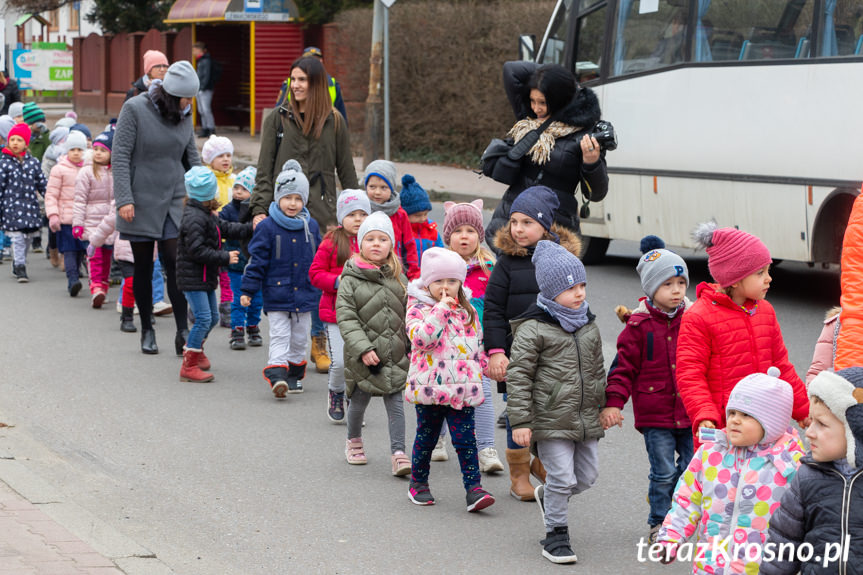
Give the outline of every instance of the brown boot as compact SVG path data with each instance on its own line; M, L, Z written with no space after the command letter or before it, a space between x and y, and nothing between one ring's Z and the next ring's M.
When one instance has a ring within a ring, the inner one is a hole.
M51 265L55 268L59 267L63 261L58 249L56 248L49 248L49 257Z
M315 363L317 372L323 374L328 373L331 361L328 355L326 335L312 336L312 344L310 354L311 361Z
M506 457L510 473L511 483L510 495L521 501L534 501L534 488L529 479L530 471L530 450L526 448L518 449L506 449Z
M546 478L546 472L543 465L541 461L538 457L534 457L531 462L530 467L530 474L539 481L543 484L545 484Z
M184 381L198 383L203 383L212 381L215 377L211 374L203 371L199 368L199 360L202 352L198 349L192 349L186 348L183 352L183 361L180 373L180 381Z

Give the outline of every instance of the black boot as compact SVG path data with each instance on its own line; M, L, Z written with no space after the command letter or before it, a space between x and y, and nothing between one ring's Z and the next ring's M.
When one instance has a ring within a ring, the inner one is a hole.
M152 328L148 329L142 329L141 340L141 349L144 354L158 354L158 348L156 343L155 332Z
M134 316L134 308L130 307L123 307L121 313L121 326L120 328L122 332L133 333L137 331L136 327L133 320Z
M175 351L177 356L183 356L183 352L186 341L189 334L189 331L185 329L176 331L175 340Z
M286 381L288 377L288 367L284 365L269 365L263 369L263 377L269 384L273 393L276 398L284 398L288 390L288 387Z
M542 555L550 561L557 564L568 563L576 563L577 557L571 548L568 527L564 526L555 526L553 531L547 532L546 538L540 542L544 547Z
M259 326L247 326L248 346L257 347L262 346L263 342L260 332Z
M246 350L245 333L243 327L238 327L233 329L232 329L230 337L230 346L232 350Z
M303 393L303 388L301 380L305 377L306 363L305 361L300 364L289 363L288 375L287 379L288 391L289 394Z

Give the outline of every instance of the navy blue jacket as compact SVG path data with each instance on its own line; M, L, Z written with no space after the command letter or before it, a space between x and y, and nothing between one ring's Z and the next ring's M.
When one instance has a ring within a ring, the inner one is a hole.
M313 238L313 243L307 242L304 229L288 230L278 225L273 218L267 218L258 224L248 247L250 258L242 280L242 294L251 297L260 290L263 290L263 308L265 312L275 311L304 313L316 310L321 296L320 291L312 286L309 276L309 271L316 250L321 241L319 226L314 219L309 219L309 230Z
M219 217L224 220L230 222L241 222L246 221L250 206L249 200L241 201L233 199L228 204L223 207L219 213ZM226 239L223 243L223 249L228 252L233 251L240 251L238 263L230 265L226 268L230 271L242 274L248 262L248 241L244 241L233 239Z

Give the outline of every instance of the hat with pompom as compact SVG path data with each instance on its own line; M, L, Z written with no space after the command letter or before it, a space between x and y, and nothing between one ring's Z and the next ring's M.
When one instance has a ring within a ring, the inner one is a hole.
M731 392L726 407L726 416L729 411L734 410L744 413L756 419L764 431L764 435L759 443L772 443L781 437L786 431L791 421L794 400L792 387L783 380L779 379L780 371L777 367L770 367L766 373L756 373L746 376L737 383Z
M256 167L252 166L248 166L235 176L234 186L238 185L244 188L251 193L254 189L257 171Z
M637 271L641 279L642 288L647 297L652 299L657 290L667 281L674 277L683 277L688 288L689 282L688 269L685 262L680 256L669 250L665 249L665 242L660 238L652 234L643 238L640 243L640 249L643 254L637 265Z
M300 195L304 206L308 204L309 190L309 182L307 178L304 174L301 166L297 160L290 159L282 166L282 170L276 178L274 199L277 204L282 198L292 194Z
M825 371L820 372L810 383L808 389L809 398L816 397L822 401L827 407L844 425L847 446L846 451L846 458L849 465L857 469L863 468L863 447L858 450L858 445L863 446L863 367L850 367L835 372Z
M726 288L741 280L772 262L769 250L766 246L758 237L735 228L718 228L715 221L709 221L698 225L692 235L695 242L705 249L708 256L708 267L711 275L721 287Z
M423 211L431 211L432 207L428 194L416 180L413 175L405 174L402 178L402 189L400 195L400 200L401 206L408 215Z
M450 238L453 232L462 225L469 225L477 231L480 243L484 236L483 215L482 211L483 207L483 199L478 199L468 203L457 203L450 201L444 202L444 209L445 213L442 240L446 245L450 245Z
M234 148L230 139L222 136L218 136L213 134L208 139L203 146L201 154L203 162L208 165L212 163L215 158L223 154L233 154Z

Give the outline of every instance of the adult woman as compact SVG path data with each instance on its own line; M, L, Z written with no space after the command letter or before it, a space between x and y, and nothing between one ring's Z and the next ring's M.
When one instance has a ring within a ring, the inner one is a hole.
M164 53L156 50L147 50L143 56L143 65L144 75L133 82L131 88L127 91L125 101L148 90L149 86L153 80L164 80L165 75L169 66L168 60Z
M555 191L561 204L555 215L555 221L574 231L579 232L578 204L575 194L579 182L592 201L600 201L609 190L604 154L595 138L585 136L584 131L591 129L601 116L599 102L591 89L577 86L574 76L562 66L554 64L538 66L535 62L505 62L503 70L504 86L517 121L509 133L516 143L550 117L554 119L542 133L538 141L522 158L516 174L504 182L509 185L486 230L486 242L492 247L495 233L508 220L511 203L524 189L536 185L545 185Z
M134 272L133 287L142 325L141 346L145 354L158 353L152 322L152 294L153 250L156 242L167 276L168 292L173 308L177 331L175 345L177 355L182 355L187 329L187 308L184 296L177 288L175 274L177 239L185 195L184 174L190 166L201 165L190 115L191 101L198 91L198 77L189 61L179 61L169 67L162 82L152 81L148 91L132 98L124 103L118 120L114 139L112 160L115 199L118 210L117 226L121 238L130 241L134 256Z
M8 71L0 72L0 93L4 98L2 105L0 105L0 115L4 115L8 113L9 106L13 103L21 101L18 85L16 80L8 76Z

